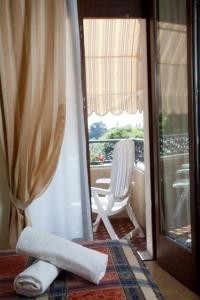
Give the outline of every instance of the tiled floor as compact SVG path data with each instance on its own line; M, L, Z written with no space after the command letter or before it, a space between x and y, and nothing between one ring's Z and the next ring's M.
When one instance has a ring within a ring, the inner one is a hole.
M118 218L116 219L112 219L111 222L115 231L120 239L121 238L122 238L134 228L132 223L131 222L128 218ZM135 235L131 240L132 243L137 250L145 250L146 248L146 240L145 238L141 238L137 235ZM94 234L94 239L97 240L97 239L100 240L110 239L110 238L105 228L103 223L101 221L101 224L100 224L97 232L95 233Z
M145 263L147 267L151 273L153 278L156 282L160 288L161 292L166 300L200 300L200 296L196 295L168 273L160 267L156 261L149 261ZM122 219L114 219L111 221L115 231L120 239L133 229L133 226L129 219L124 218ZM136 235L131 241L136 249L141 250L146 250L146 240ZM94 239L104 240L110 238L103 224L101 223L97 232L98 233L94 233Z
M149 262L145 262L145 264L149 270L152 275L153 279L155 280L159 287L162 294L166 300L199 300L200 296L199 296L195 294L183 285L177 280L164 270L160 267L156 261L147 261Z
M191 248L191 225L185 225L187 226L183 226L169 230L169 236L171 237L181 244L189 248Z

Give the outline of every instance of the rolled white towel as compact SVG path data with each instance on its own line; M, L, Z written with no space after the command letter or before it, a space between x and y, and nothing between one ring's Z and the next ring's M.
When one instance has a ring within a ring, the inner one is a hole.
M26 296L30 297L33 296L37 296L43 293L49 286L58 275L61 271L59 268L45 261L40 260L36 260L28 268L17 276L14 281L14 288L17 293Z
M107 255L91 249L89 249L78 244L57 236L50 233L39 230L35 228L30 227L26 227L21 234L17 243L16 250L17 252L50 262L51 263L58 267L71 272L92 282L98 284L102 277L104 276L106 269L108 257Z

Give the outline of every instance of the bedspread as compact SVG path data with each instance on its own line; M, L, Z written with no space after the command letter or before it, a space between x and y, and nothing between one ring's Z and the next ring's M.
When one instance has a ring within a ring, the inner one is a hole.
M0 253L0 299L8 300L19 299L37 299L44 300L49 299L64 300L75 300L79 299L84 300L120 300L129 299L140 300L144 299L151 300L163 298L156 284L152 279L150 274L134 249L126 240L121 241L97 241L84 243L83 245L92 249L108 254L109 258L106 273L99 285L93 284L75 275L65 271L61 273L44 294L35 298L28 298L16 294L13 289L13 281L16 275L21 272L26 268L28 261L28 257L11 252L4 252Z

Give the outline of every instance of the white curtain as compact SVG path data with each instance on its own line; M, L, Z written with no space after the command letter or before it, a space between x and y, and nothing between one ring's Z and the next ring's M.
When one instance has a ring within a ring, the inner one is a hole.
M73 0L66 0L66 75L67 79L66 84L66 125L64 139L57 169L54 177L48 188L41 197L36 200L29 206L28 211L33 227L43 229L68 239L83 239L88 240L92 239L92 232L88 180L86 158L86 154L83 113L82 106L80 55L79 33L78 24L77 3Z

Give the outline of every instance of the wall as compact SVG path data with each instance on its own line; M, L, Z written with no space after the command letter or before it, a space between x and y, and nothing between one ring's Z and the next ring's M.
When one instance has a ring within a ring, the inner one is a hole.
M10 204L9 197L9 193L7 177L6 171L5 160L4 161L2 150L0 146L0 250L4 250L9 248L8 240L8 236L9 216Z
M134 169L133 176L133 181L135 182L135 186L133 187L133 191L132 195L131 204L133 208L135 214L138 221L144 230L146 229L145 209L145 180L144 171L138 169Z
M144 172L137 169L134 169L133 174L133 181L135 182L135 186L133 186L132 191L131 205L132 205L135 214L137 219L141 226L145 229L145 200L144 179ZM91 186L98 186L103 188L107 188L107 185L100 184L96 184L96 179L101 178L110 178L110 174L111 170L110 167L99 166L97 167L91 167L90 171L91 177ZM124 211L123 213L117 215L114 217L127 217L127 215Z

